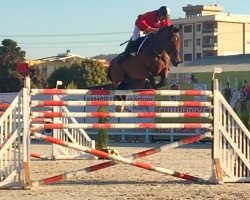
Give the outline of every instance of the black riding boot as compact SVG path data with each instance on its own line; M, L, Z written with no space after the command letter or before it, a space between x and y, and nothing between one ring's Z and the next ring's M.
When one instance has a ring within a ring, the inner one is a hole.
M124 52L119 56L117 63L120 64L127 58L130 54L131 53L137 50L135 50L136 44L135 46L136 42L137 41L132 41L132 39L130 39L129 42L126 47Z

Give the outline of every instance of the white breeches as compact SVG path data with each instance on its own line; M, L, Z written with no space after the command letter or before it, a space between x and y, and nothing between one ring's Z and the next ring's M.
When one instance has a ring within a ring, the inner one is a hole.
M132 40L133 41L137 40L139 37L145 36L145 34L141 31L140 30L137 26L135 26L133 31Z

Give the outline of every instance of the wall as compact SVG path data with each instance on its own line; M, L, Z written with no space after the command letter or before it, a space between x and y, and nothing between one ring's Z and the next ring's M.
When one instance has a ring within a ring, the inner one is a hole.
M218 22L218 23L218 55L227 55L242 54L243 52L243 24L241 23L220 22Z

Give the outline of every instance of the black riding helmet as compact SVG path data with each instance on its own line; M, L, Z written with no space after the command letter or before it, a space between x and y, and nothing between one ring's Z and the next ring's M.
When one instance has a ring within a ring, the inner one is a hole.
M170 18L170 9L168 7L164 6L163 6L159 8L158 13L158 17L163 16L167 18Z

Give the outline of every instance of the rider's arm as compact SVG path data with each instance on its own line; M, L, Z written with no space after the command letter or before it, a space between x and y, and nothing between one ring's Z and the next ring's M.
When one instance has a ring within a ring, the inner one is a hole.
M136 26L142 31L144 31L150 27L147 23L145 19L143 19L141 15L139 15L135 23Z
M142 31L146 34L152 33L156 33L158 29L157 28L153 28L148 25L146 21L147 20L142 20L140 17L140 15L136 21L135 25L141 30L139 31Z
M171 24L172 24L170 19L165 19L167 20L164 20L163 24L166 26L171 26Z
M146 34L152 33L156 33L158 30L158 28L154 28L152 27L148 24L148 20L152 20L152 18L156 17L155 11L151 11L153 12L149 12L142 15L139 15L135 23L135 25L141 30L139 31L143 31Z

